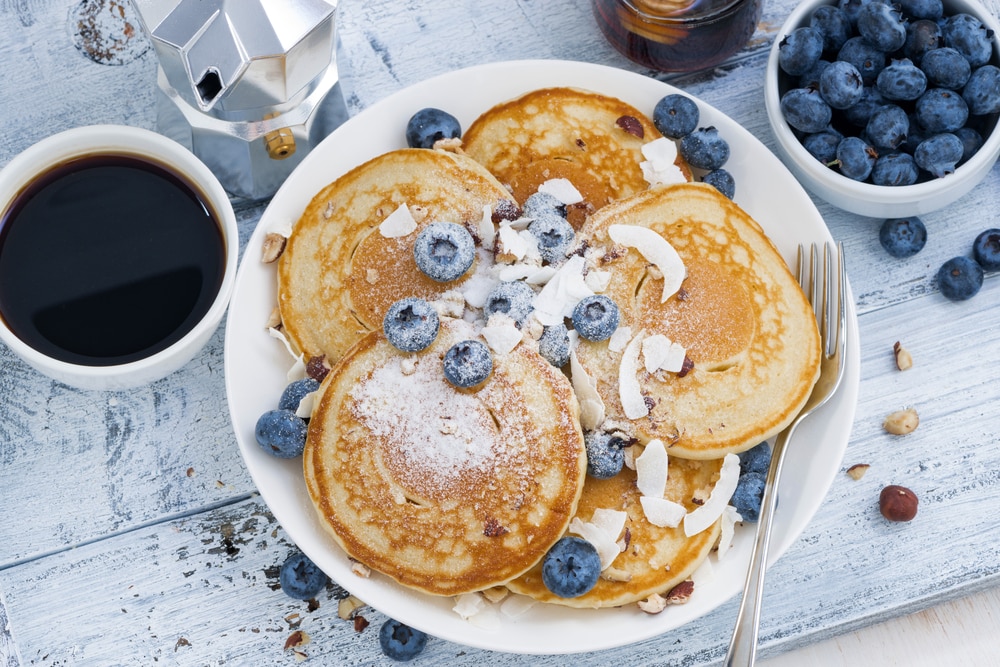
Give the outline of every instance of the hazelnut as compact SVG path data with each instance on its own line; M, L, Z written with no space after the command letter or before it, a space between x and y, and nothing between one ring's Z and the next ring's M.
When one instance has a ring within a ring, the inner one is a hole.
M887 520L897 522L906 522L911 520L916 516L918 505L918 500L914 492L905 487L897 485L890 485L883 488L880 494L879 505L880 512Z
M912 367L913 363L912 355L904 348L901 345L899 341L894 343L893 348L896 365L899 371L906 370Z
M883 426L886 431L895 435L904 435L913 432L917 427L919 423L919 417L917 412L913 407L908 409L896 411L888 415L885 420Z

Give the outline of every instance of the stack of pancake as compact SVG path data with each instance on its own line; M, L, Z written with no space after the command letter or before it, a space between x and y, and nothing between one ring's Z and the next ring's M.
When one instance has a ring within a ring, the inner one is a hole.
M682 183L649 185L641 167L644 145L662 137L644 113L619 100L576 88L538 90L484 112L464 133L462 152L407 148L382 155L350 171L316 195L293 230L278 266L279 307L284 333L295 351L308 358L324 357L332 369L323 381L313 410L304 459L305 482L322 523L349 556L404 585L433 595L456 595L502 585L545 602L584 607L621 606L665 592L690 576L718 543L721 515L690 536L682 525L655 525L644 514L634 465L604 481L587 476L584 437L589 430L614 431L629 443L629 463L653 440L666 444L668 472L663 498L693 512L706 501L719 478L724 456L743 451L778 433L799 412L819 374L819 343L812 311L776 249L751 217L709 185L690 182L691 172L678 157ZM484 316L477 293L497 279L510 257L500 249L498 227L509 224L539 185L554 178L569 180L582 196L567 208L586 271L606 276L601 288L620 308L619 335L598 343L574 337L573 368L555 368L537 351L541 324ZM592 591L571 600L554 596L542 583L539 563L557 540L604 509L623 517L619 552ZM438 283L420 273L412 257L413 242L423 226L441 221L463 224L478 244L474 266L454 282ZM438 339L424 351L406 354L390 345L380 327L391 303L412 295L433 302L442 318ZM489 342L495 365L486 382L466 390L449 385L441 372L442 357L454 342L472 338ZM615 241L609 230L618 224L649 229L675 249L686 272L678 292L665 296L663 271L639 249ZM663 335L685 348L684 372L629 365L629 351ZM581 419L581 376L601 409ZM622 388L623 367L644 411L636 418ZM401 207L408 211L402 228L385 222Z

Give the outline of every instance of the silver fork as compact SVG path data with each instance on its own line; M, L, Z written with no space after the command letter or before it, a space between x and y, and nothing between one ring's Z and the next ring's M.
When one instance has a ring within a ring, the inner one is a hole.
M838 245L835 258L832 244L824 243L822 257L816 244L812 245L807 258L805 248L800 245L798 251L798 281L813 307L819 328L821 341L821 372L813 391L800 413L776 438L772 450L772 458L765 484L753 551L736 622L725 660L726 667L744 666L752 667L755 662L763 585L778 484L787 444L799 423L831 397L839 386L844 371L847 343L846 278L842 244Z

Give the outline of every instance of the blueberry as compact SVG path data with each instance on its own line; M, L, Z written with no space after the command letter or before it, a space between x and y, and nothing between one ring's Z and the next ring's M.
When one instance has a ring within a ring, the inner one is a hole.
M823 34L817 29L812 27L804 26L796 29L784 37L779 44L778 58L779 66L784 72L792 76L799 76L808 70L820 59L823 49Z
M424 650L428 639L428 634L390 618L385 621L379 630L379 639L380 647L384 655L393 660L400 661L410 661Z
M878 74L886 65L887 55L874 46L861 36L855 36L847 40L837 55L837 59L852 63L862 76L866 84L874 83Z
M913 19L922 19L935 21L943 17L943 4L941 0L898 0L898 4L903 13Z
M756 522L759 518L760 508L766 480L765 474L758 472L748 472L740 475L737 486L731 498L731 503L737 510L745 522Z
M861 76L854 64L844 61L837 61L832 63L822 72L819 82L819 90L824 100L832 109L845 109L857 103L864 94L864 84Z
M949 17L944 23L942 30L942 34L945 45L952 47L959 51L969 62L974 67L986 64L990 59L992 52L992 32L984 25L980 19L965 13L958 13Z
M624 447L626 443L619 437L603 432L594 432L585 433L585 443L587 455L587 471L590 476L597 479L608 479L618 474L622 469L624 462Z
M609 297L602 295L595 295L582 298L572 310L572 322L575 329L583 338L592 341L600 341L608 339L618 327L620 316L618 307Z
M771 459L771 450L766 441L765 441L739 454L741 471L744 473L748 472L767 473Z
M823 99L817 88L794 88L783 94L780 101L780 109L785 119L790 126L802 132L809 133L819 132L828 126L832 118L832 109Z
M570 354L570 346L568 331L564 324L557 324L544 327L538 342L539 354L557 368L561 368L569 362Z
M980 233L976 238L973 245L973 253L976 260L984 270L989 270L991 271L1000 269L1000 229L992 228Z
M927 239L926 227L920 218L915 216L886 219L882 224L879 231L879 241L883 248L890 256L898 258L905 258L915 255L924 247Z
M414 258L419 269L431 279L440 282L449 282L462 276L472 265L475 255L475 247L473 237L462 225L448 222L433 222L425 227L418 235L413 248Z
M823 50L829 52L834 52L840 49L846 41L852 34L851 20L843 9L830 5L823 5L814 10L811 16L809 25L819 31L823 39Z
M877 75L876 84L883 97L889 100L904 101L914 100L924 93L927 87L927 77L925 73L914 65L908 58L894 61Z
M930 133L951 132L965 125L969 114L968 105L958 92L940 88L930 88L917 100L915 108L917 120L921 126Z
M660 99L654 107L652 119L655 126L664 136L677 139L686 136L695 130L699 121L699 110L696 103L689 97L679 94L669 94Z
M858 137L847 136L838 144L836 164L842 174L854 180L863 181L869 177L877 156L875 149Z
M899 11L892 6L881 2L869 2L861 7L858 13L857 24L857 30L858 34L884 53L891 53L903 47L906 40L906 28Z
M595 547L585 539L573 536L566 536L557 541L546 554L542 563L542 580L547 589L555 595L564 598L573 598L581 596L591 590L597 583L601 569L600 558Z
M962 96L969 108L969 113L975 115L981 115L997 113L1000 109L1000 69L992 65L984 65L974 70L962 91Z
M522 211L523 216L534 220L545 215L554 213L562 217L566 217L566 205L556 197L546 192L536 192L529 196L525 201Z
M823 72L831 65L830 61L821 58L817 63L798 78L798 87L803 88L811 88L818 89L820 84L820 80Z
M722 167L709 172L702 177L702 181L715 187L721 193L729 199L733 199L735 195L735 181L731 173Z
M932 136L920 143L914 152L914 159L920 168L939 178L954 173L957 163L961 160L964 149L962 142L956 135L949 133L940 133Z
M520 281L499 282L492 290L487 297L483 307L484 313L487 318L494 313L504 313L511 317L519 328L524 323L533 310L534 291L527 283Z
M308 600L316 597L326 586L328 582L328 577L319 567L304 554L299 551L288 556L279 570L279 580L281 588L287 596L300 600Z
M278 409L265 412L259 418L255 427L255 436L258 443L264 450L278 458L293 458L301 455L304 449L308 428L305 420L297 416L294 411Z
M543 261L550 264L555 264L564 260L575 239L575 231L566 218L554 212L550 212L534 219L528 226L527 230L536 239L539 252Z
M872 85L865 85L861 99L856 104L842 111L842 118L852 125L859 127L865 127L870 119L875 110L886 103L876 86Z
M483 343L477 340L465 340L454 344L446 353L443 360L443 370L445 378L453 385L460 388L467 388L475 386L485 381L489 376L493 368L492 356L488 347Z
M954 301L966 300L977 294L982 285L984 277L983 268L975 261L967 257L959 256L946 261L941 267L937 275L937 280L940 291L947 298Z
M967 82L971 74L971 67L966 59L955 49L948 47L941 47L926 53L921 61L920 67L926 75L929 86L954 90L961 89Z
M977 130L969 126L965 126L955 131L954 134L959 137L963 144L963 154L959 164L966 162L970 158L983 146L983 137Z
M909 132L909 117L901 107L890 103L875 110L870 119L865 131L871 145L880 150L886 149L893 150L899 147L905 140Z
M907 153L890 153L877 157L870 176L872 184L887 186L903 186L915 184L919 177L919 169L913 157Z
M390 344L404 352L415 352L425 349L433 343L438 334L440 323L437 311L425 300L414 297L408 297L392 303L383 319L383 331Z
M920 19L907 24L907 38L903 48L903 54L915 63L922 64L923 56L940 47L941 33L940 26L936 21L927 19Z
M711 126L695 130L680 140L679 151L682 157L693 167L710 171L722 167L728 159L730 154L730 148L728 143L719 133L715 127Z
M828 165L836 160L836 152L837 146L844 136L831 127L823 131L807 135L802 141L803 147L819 161L825 165Z
M460 138L461 134L461 127L457 119L450 114L442 110L434 108L424 108L414 114L408 121L405 133L408 146L412 148L432 148L435 142L442 139Z
M852 30L856 27L857 20L860 9L865 3L872 0L838 0L837 5L845 14L848 17Z
M278 408L295 412L298 408L303 397L319 389L320 384L318 380L308 377L293 382L287 385L283 391L278 403Z

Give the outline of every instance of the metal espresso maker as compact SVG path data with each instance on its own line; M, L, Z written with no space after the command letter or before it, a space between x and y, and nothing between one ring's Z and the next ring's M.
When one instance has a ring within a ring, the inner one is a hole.
M208 165L232 197L255 201L270 197L308 152L347 118L336 62L336 0L131 0L159 59L157 124L159 132L186 146Z

